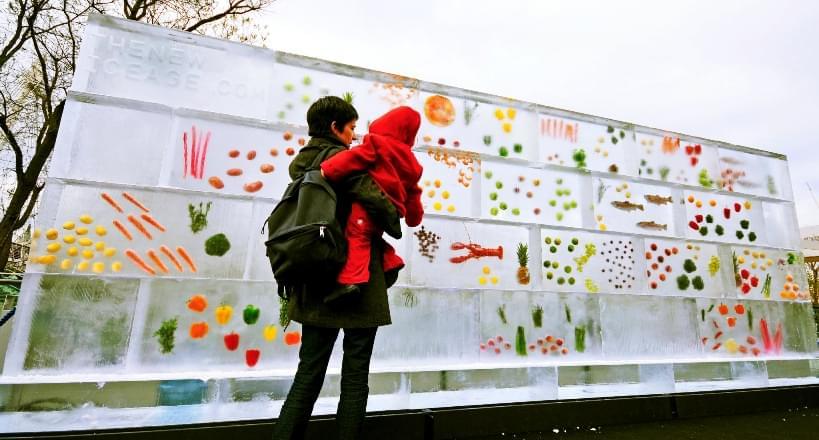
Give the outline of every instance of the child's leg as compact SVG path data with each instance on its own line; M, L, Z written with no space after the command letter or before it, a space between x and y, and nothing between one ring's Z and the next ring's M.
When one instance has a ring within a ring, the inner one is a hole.
M398 255L393 247L388 243L384 241L383 264L383 268L386 273L392 270L397 270L403 268L405 264L402 258Z
M362 205L354 201L345 229L345 235L348 243L347 260L337 279L339 284L361 284L369 281L369 266L372 240L376 230L370 217Z

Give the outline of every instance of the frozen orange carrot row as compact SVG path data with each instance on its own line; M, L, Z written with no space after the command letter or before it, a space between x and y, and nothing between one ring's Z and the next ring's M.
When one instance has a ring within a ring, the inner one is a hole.
M161 260L154 250L152 249L148 249L147 253L149 257L153 262L162 272L167 274L169 271L167 267Z
M153 238L149 231L139 222L139 220L132 215L128 215L128 219L137 229L137 230L145 236L150 240Z
M183 272L184 271L182 266L172 252L171 249L164 245L160 246L160 251L168 257L174 265L179 272Z
M134 250L130 249L126 249L125 254L136 266L145 272L155 277L156 272L143 260L141 258Z
M124 198L136 206L136 207L145 212L150 212L148 208L147 208L127 192L123 192L122 194Z
M155 219L149 214L147 214L143 213L142 215L141 213L141 218L162 232L166 232L166 228Z
M101 192L101 197L118 212L123 213L124 211L120 205L108 194L104 192Z
M197 269L195 264L190 256L187 252L183 247L179 246L176 250L189 266L192 272L197 272Z
M117 220L113 220L114 225L120 232L129 241L133 239L132 236L122 223Z

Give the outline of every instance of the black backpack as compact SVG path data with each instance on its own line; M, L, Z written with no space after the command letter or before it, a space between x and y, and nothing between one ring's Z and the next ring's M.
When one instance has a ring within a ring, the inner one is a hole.
M272 211L267 220L268 238L265 243L267 255L278 286L278 294L286 299L294 288L318 281L334 281L346 260L347 243L341 226L336 217L337 198L333 189L321 175L320 164L335 148L330 147L319 153L311 165L302 176L291 182L286 189L281 200Z

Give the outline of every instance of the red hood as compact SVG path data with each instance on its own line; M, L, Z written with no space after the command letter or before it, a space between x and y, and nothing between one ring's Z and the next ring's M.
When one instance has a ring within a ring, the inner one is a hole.
M412 146L415 142L415 138L419 129L421 121L420 114L411 108L406 106L402 106L391 110L372 122L369 127L369 133L389 137L399 141L405 145Z

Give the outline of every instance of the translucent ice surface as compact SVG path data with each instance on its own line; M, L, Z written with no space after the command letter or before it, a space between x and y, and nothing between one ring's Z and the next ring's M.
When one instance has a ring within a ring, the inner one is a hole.
M540 160L547 163L606 172L636 175L632 161L627 153L635 149L635 135L633 128L600 124L543 114L539 118L538 132L539 136Z

